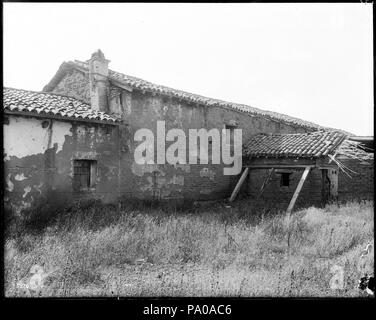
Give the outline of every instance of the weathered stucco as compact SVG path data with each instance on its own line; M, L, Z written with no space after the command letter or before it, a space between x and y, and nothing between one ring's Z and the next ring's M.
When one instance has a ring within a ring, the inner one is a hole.
M49 120L43 120L43 121L31 118L19 117L12 117L7 118L9 119L9 124L4 126L4 150L5 160L9 160L13 156L20 158L32 155L43 154L48 149L52 147L56 144L56 152L60 151L65 140L65 136L72 135L71 129L72 125L67 122L57 122L53 129L52 128L53 123Z
M134 135L137 130L143 128L151 130L156 137L157 133L157 121L165 121L167 131L171 129L182 129L188 138L189 129L214 129L222 130L226 124L235 125L243 131L243 142L259 133L304 133L311 129L290 125L263 117L228 109L193 104L174 98L135 90L131 91L112 85L108 89L108 112L120 115L124 123L119 126L108 125L88 122L69 121L10 115L4 123L5 181L6 185L5 202L9 209L17 213L42 201L50 201L55 205L68 204L81 199L98 198L106 202L115 202L119 199L133 198L159 200L209 200L229 197L239 176L227 176L222 172L225 165L209 163L205 164L148 164L140 165L134 162L134 151L140 142L134 141ZM90 95L88 74L73 70L63 77L52 91L90 102ZM73 192L73 161L78 159L95 160L96 185L83 192ZM278 206L285 207L291 198L302 172L298 170L291 174L291 183L289 187L280 187L280 176L275 175L262 196L264 200L277 202ZM318 168L310 173L296 205L311 204L320 205L322 201L322 173ZM251 199L255 199L267 172L263 170L251 170L248 181L243 187L243 191L248 193ZM166 150L174 142L165 142ZM154 152L157 154L156 138ZM344 179L340 177L339 184Z
M187 164L167 165L148 164L140 166L135 163L133 157L135 149L139 143L133 140L134 133L140 128L148 128L156 137L157 121L166 121L166 131L173 129L182 129L188 138L188 130L205 128L209 130L213 128L222 130L225 124L236 123L243 131L243 141L253 135L261 132L276 133L294 133L307 132L305 128L288 125L258 116L253 116L238 111L192 104L169 97L152 94L136 90L130 91L114 86L109 86L109 113L121 113L122 118L128 125L128 136L120 138L121 151L120 166L121 177L119 193L124 197L134 197L146 199L216 199L228 196L236 182L236 177L223 175L223 164L205 164L191 165ZM88 82L82 78L82 73L73 71L64 77L54 91L85 99L88 86ZM166 142L166 149L173 142ZM79 130L78 135L82 135ZM84 134L92 134L88 132Z
M106 201L113 201L117 198L117 194L107 190L117 190L119 161L117 156L118 152L118 135L117 128L113 126L104 126L96 124L85 124L39 118L8 115L4 125L4 149L5 157L4 161L6 176L6 184L5 203L8 209L18 214L23 209L36 205L41 201L49 201L56 205L70 203L78 197L98 197ZM92 159L98 161L98 173L97 186L89 193L77 195L72 190L73 164L73 159Z
M130 111L125 120L130 124L131 136L140 128L150 129L156 138L157 120L166 122L166 131L175 128L182 129L188 138L188 130L205 128L209 130L215 128L222 130L226 123L237 123L239 128L243 129L243 141L252 135L262 132L289 133L305 132L307 130L289 126L259 117L252 117L247 114L215 107L209 108L198 105L191 105L179 100L134 91L131 94L132 100ZM209 164L166 166L168 165L144 165L142 170L134 170L134 165L132 166L136 182L135 188L140 190L141 197L147 197L150 190L149 197L160 197L168 199L180 198L193 199L216 199L229 196L236 181L233 177L223 175L223 164L212 164L209 159ZM179 188L167 182L175 175L181 175L185 177L183 185ZM165 180L158 178L152 178L153 172L157 172L169 177ZM137 144L131 140L131 157ZM152 184L155 189L164 189L162 193L153 193ZM184 166L184 172L179 172L179 166ZM166 142L166 149L172 143Z

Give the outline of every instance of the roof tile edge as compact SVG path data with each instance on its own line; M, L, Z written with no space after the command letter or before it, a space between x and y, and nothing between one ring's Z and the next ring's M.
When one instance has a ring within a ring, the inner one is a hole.
M136 90L143 90L162 95L172 96L191 103L196 102L209 107L217 106L223 108L255 116L265 117L271 120L280 123L284 123L296 127L311 129L314 131L322 130L339 131L349 135L353 135L352 134L343 130L325 127L311 122L276 112L261 109L242 104L229 102L207 97L152 83L143 79L126 75L109 69L109 80L121 81L128 86L129 82L123 80L128 77L128 81L141 81L145 87L141 89L138 86L132 85ZM86 62L75 60L76 61L63 62L54 76L50 81L43 89L43 91L48 92L52 91L53 89L65 75L67 71L75 69L81 72L88 72L88 67ZM114 73L124 78L122 79L113 77ZM192 96L190 98L184 96L184 95ZM198 102L193 100L201 100Z
M74 101L80 104L79 107L87 108L88 112L92 110L89 104L84 101L70 96L57 93L49 92L28 90L24 89L20 89L9 87L3 87L3 109L6 113L19 114L28 114L31 116L45 116L51 118L62 119L66 119L72 121L80 121L81 119L86 122L90 122L119 124L123 121L120 118L113 115L102 112L95 112L99 115L91 117L83 117L81 114L72 116L62 115L60 110L55 114L50 111L41 110L37 107L33 107L31 111L27 108L27 110L19 110L16 108L11 109L6 106L4 100L5 94L4 90L10 90L19 92L50 96L61 97L67 99L71 102ZM103 115L109 119L101 119L97 117Z

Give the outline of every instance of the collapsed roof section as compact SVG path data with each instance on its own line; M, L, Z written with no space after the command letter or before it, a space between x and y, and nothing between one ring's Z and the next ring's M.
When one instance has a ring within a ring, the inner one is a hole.
M263 162L265 158L269 158L275 165L269 163L269 167L277 167L279 162L286 166L296 167L300 165L295 161L311 161L316 165L321 164L337 165L340 170L350 177L352 173L357 173L344 165L344 159L353 159L369 165L373 163L374 156L373 152L374 150L357 141L350 140L350 138L342 132L334 131L317 131L317 132L298 134L259 134L250 139L243 147L243 157L248 164L257 162L260 167L260 161ZM315 161L321 159L319 163Z

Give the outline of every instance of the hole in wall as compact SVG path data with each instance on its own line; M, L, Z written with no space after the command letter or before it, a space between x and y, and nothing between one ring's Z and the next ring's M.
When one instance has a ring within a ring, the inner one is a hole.
M48 120L44 120L42 123L42 128L46 128L50 125L50 121Z

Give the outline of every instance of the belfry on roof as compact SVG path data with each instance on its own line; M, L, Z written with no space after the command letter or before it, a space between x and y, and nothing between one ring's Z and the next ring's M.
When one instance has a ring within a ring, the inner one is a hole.
M91 57L91 59L99 59L106 60L104 55L102 51L99 49L93 53Z

